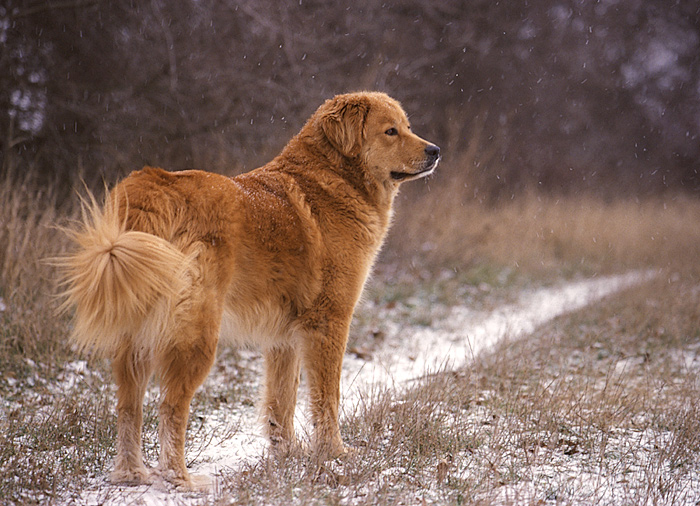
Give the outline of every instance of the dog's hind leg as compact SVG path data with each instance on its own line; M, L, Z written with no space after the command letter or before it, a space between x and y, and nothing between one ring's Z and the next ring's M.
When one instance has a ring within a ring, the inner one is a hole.
M186 467L184 454L187 424L191 401L196 391L206 378L215 358L221 314L204 303L195 306L188 316L192 320L175 323L177 330L170 347L162 352L158 366L161 385L162 397L159 413L159 429L160 451L158 471L163 478L181 488L188 489L206 488L210 483L206 478L190 476Z
M300 360L298 352L294 347L271 348L265 352L265 365L266 379L263 409L262 414L267 434L272 444L281 449L288 449L295 439L294 428L294 414L300 377Z
M143 401L146 387L152 373L152 365L149 359L141 359L132 347L128 346L119 351L112 364L114 378L118 388L117 393L117 453L114 469L109 479L116 483L142 484L150 482L150 472L144 464L141 446Z

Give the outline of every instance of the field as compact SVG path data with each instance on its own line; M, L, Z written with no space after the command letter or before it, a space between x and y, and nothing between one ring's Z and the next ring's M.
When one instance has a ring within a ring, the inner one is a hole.
M341 419L342 435L357 451L340 460L322 463L300 453L275 458L264 451L228 461L217 469L216 491L206 496L159 490L123 490L106 485L115 441L114 393L107 362L73 354L65 342L70 319L57 315L53 270L43 259L58 254L68 246L59 227L77 216L77 199L60 200L31 179L8 176L0 184L0 474L0 504L16 504L163 504L697 504L700 494L700 202L676 193L640 200L604 200L590 195L559 198L532 193L497 203L479 203L437 181L418 186L400 196L394 229L357 313L347 359L374 364L395 336L410 344L428 329L446 329L460 307L485 317L544 290L555 290L581 280L635 272L636 282L590 304L543 321L528 332L506 332L504 337L454 368L446 363L420 378L362 392L358 402L346 403ZM240 435L254 412L260 359L253 353L223 348L214 371L193 404L187 459L199 470ZM144 453L152 463L157 459L156 428L157 387L147 397Z

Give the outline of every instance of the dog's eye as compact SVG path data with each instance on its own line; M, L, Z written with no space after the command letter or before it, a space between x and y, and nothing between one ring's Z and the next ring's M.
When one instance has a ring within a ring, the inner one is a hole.
M385 131L385 134L391 136L399 135L397 129L392 127Z

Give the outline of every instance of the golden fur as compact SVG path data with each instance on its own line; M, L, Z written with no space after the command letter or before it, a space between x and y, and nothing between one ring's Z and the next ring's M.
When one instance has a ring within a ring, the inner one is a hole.
M310 408L314 431L311 447L323 457L344 452L338 422L339 386L342 362L354 308L390 224L392 203L401 182L431 174L439 160L439 148L413 134L400 104L383 93L364 92L337 96L325 102L276 158L261 168L233 178L200 171L169 172L150 167L132 173L111 191L103 207L90 203L82 228L72 233L77 250L60 261L64 277L66 306L75 308L74 341L81 347L110 356L118 389L118 425L117 454L112 479L117 482L148 483L152 476L141 455L142 405L146 386L153 373L158 375L163 395L159 411L160 456L157 474L177 485L189 488L198 486L185 467L184 444L190 401L212 367L220 335L235 342L258 345L265 355L266 375L262 409L267 434L274 445L294 441L293 417L301 365L306 369L310 392Z

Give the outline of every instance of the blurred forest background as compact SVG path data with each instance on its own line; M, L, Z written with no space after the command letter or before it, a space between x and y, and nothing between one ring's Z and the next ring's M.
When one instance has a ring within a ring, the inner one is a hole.
M343 91L382 89L403 102L416 132L442 146L445 159L436 180L456 181L468 189L464 196L486 202L539 187L549 193L593 192L607 196L640 196L680 189L693 194L700 192L700 11L698 0L462 0L355 1L347 4L317 0L162 0L140 1L75 0L4 0L0 10L0 145L3 173L36 173L40 184L74 187L82 177L94 188L149 163L173 169L198 168L233 174L259 166L272 158L323 100Z

